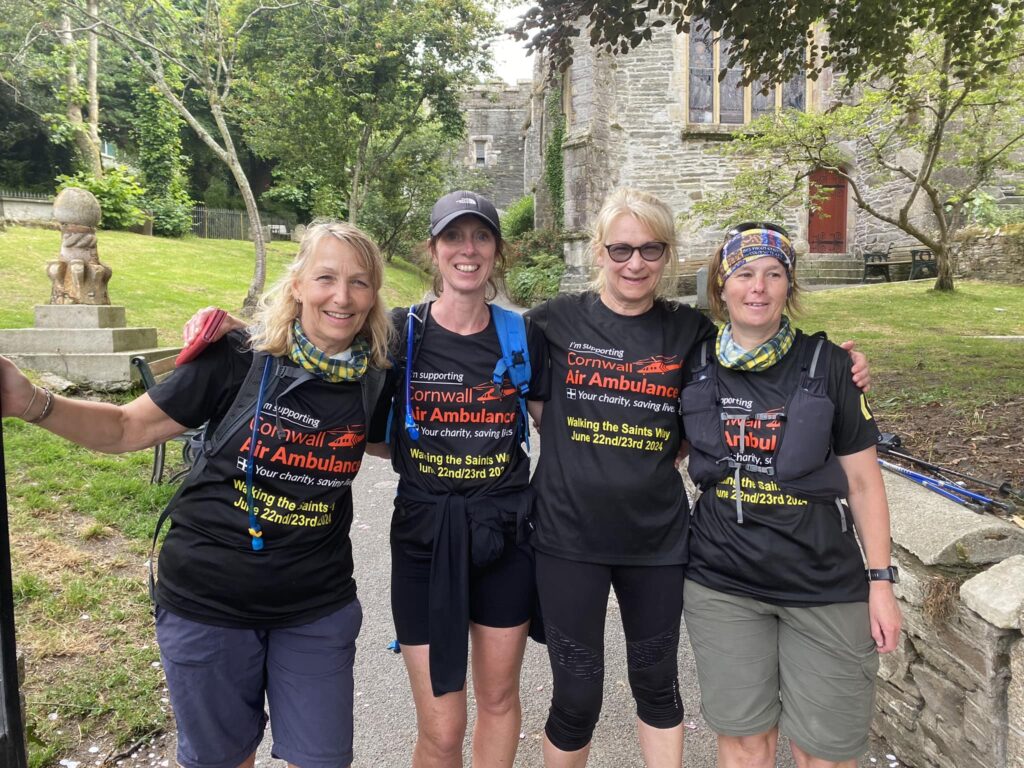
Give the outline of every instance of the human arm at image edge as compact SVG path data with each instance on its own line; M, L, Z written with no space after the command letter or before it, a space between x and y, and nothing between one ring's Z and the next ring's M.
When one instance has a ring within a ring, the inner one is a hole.
M127 404L120 406L108 403L70 399L53 394L52 410L38 425L81 446L106 453L120 453L144 449L186 432L186 427L172 419L153 402L147 393ZM3 404L3 416L24 417L27 421L37 417L42 413L45 402L43 389L32 384L10 360L0 357L0 394Z

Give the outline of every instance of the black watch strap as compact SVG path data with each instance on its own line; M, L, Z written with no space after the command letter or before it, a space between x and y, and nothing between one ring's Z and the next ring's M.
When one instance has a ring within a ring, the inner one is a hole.
M888 568L880 569L865 569L866 577L868 581L888 581L895 584L899 583L899 572L897 566L889 566Z

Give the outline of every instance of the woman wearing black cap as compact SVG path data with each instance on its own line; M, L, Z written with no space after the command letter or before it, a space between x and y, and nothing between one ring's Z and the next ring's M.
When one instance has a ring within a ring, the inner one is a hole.
M457 191L441 198L433 207L428 247L434 270L435 301L393 313L400 346L397 357L409 372L394 394L390 456L400 478L391 533L393 615L416 706L418 735L412 761L416 768L461 767L466 721L467 626L472 639L472 670L477 717L473 733L473 766L512 766L520 735L519 676L535 594L533 564L522 531L531 502L528 455L521 444L528 427L513 372L496 373L496 364L503 356L499 326L508 311L490 305L503 264L503 244L497 212L489 200L470 191ZM527 322L524 333L531 370L528 381L517 382L531 401L546 399L548 386L546 347L541 333Z
M902 619L891 588L898 575L890 560L889 512L874 449L878 432L864 395L851 383L849 358L822 336L807 336L792 327L786 313L795 311L800 292L795 277L795 254L785 229L773 224L747 223L733 230L709 264L709 302L713 313L726 323L689 361L682 401L685 432L691 445L689 472L702 491L691 518L685 593L686 624L696 659L704 718L719 735L719 766L773 767L779 730L788 735L798 766L853 768L867 747L878 655L895 649Z

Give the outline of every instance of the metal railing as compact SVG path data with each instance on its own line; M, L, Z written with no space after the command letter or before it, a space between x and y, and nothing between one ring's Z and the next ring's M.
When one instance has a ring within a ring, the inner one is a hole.
M0 188L0 197L27 200L52 201L54 195L49 193L28 192L19 190L12 190Z
M251 240L249 216L245 211L239 211L209 208L204 205L195 205L192 210L192 234L202 238L219 239ZM271 240L288 240L296 223L281 217L272 216L261 212L261 222L265 230L269 232Z

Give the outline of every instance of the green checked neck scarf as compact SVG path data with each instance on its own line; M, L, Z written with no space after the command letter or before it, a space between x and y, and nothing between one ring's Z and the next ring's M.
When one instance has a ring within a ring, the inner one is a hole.
M787 315L782 315L780 327L776 335L749 351L743 349L732 339L731 322L720 328L716 342L716 353L719 363L726 368L753 372L766 370L781 360L792 347L795 339L795 335Z
M312 344L304 334L297 318L293 325L293 343L289 355L290 359L304 369L332 383L359 380L366 372L368 367L370 343L362 337L356 337L344 355L348 355L345 359L329 356Z

